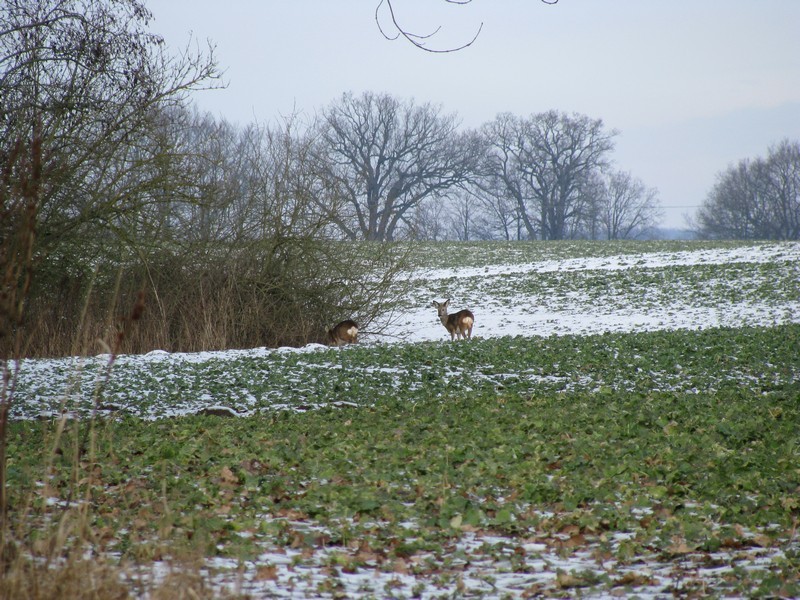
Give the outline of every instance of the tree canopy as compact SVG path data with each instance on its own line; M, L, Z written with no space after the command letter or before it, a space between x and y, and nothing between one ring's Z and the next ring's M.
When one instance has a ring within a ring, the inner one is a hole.
M80 236L87 237L122 229L147 213L142 207L156 205L164 188L163 173L174 154L161 137L166 111L182 102L188 92L213 85L219 73L212 54L184 54L177 61L164 50L162 39L146 29L152 15L139 0L20 0L8 4L0 13L0 154L8 184L21 178L19 157L35 146L40 167L37 176L37 228L40 253ZM5 200L7 211L18 201L7 185Z
M391 95L366 92L358 96L347 93L324 110L316 126L318 133L317 155L319 169L326 193L318 198L319 209L331 212L331 217L349 239L386 240L396 239L401 228L407 224L410 212L426 199L434 199L445 195L449 189L465 181L473 168L475 155L469 141L457 131L456 116L443 114L441 109L428 103L418 105L411 101L402 102Z
M800 239L800 142L786 139L771 147L765 158L743 159L718 175L717 180L697 214L697 228L703 237L749 239Z
M602 120L576 114L570 115L556 111L550 111L525 118L503 113L483 128L484 142L489 149L482 171L488 179L487 191L510 198L515 202L528 236L533 239L565 239L578 229L587 215L591 198L589 193L592 176L607 167L616 132L605 130Z

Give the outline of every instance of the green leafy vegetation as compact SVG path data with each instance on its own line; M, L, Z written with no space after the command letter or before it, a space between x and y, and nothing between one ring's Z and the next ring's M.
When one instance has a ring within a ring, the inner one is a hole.
M322 573L312 589L342 590L349 573L383 572L399 596L455 592L493 595L493 584L508 593L564 593L569 589L649 591L674 586L679 593L692 593L691 567L716 565L727 574L712 581L719 593L797 594L800 463L800 325L774 327L556 337L483 339L469 344L429 343L269 355L269 360L248 356L148 363L136 370L120 362L102 395L124 396L127 415L103 420L15 421L9 437L9 505L31 507L12 514L14 530L47 538L71 510L87 510L95 551L117 557L121 565L200 556L230 561L229 580L239 565L253 565L262 585L282 585L275 557L290 556L297 569ZM130 414L158 416L192 405L187 399L207 393L219 398L223 388L233 408L253 411L247 419L192 414L148 422ZM465 563L485 564L484 577L464 577ZM537 570L550 577L532 578L538 559L550 564ZM380 596L386 591L370 588L363 593Z
M742 388L768 394L783 390L792 381L791 372L797 369L798 334L795 324L764 328L710 329L690 333L678 331L537 338L521 337L479 339L468 345L433 343L354 346L342 351L315 347L303 352L258 350L165 357L119 357L113 368L113 376L107 377L108 357L79 360L32 361L21 366L13 413L18 416L44 414L56 415L65 410L87 415L94 411L96 400L103 410L148 418L196 412L221 404L242 415L286 409L305 410L344 403L367 407L391 401L410 403L433 398L447 399L471 394L614 393L623 391L639 393L672 392L711 393ZM776 375L776 365L784 365L784 371Z
M516 264L521 265L550 260L564 260L582 258L592 258L617 257L623 255L632 255L679 252L689 250L705 250L758 247L765 245L765 242L735 240L693 241L689 242L672 240L654 241L617 240L609 241L563 240L552 241L522 242L518 241L504 242L497 241L487 242L437 242L434 246L422 244L417 247L414 262L425 268L458 267L486 267L501 264Z

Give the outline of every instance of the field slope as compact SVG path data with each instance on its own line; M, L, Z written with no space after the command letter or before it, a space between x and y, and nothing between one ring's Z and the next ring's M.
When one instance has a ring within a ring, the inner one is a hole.
M47 565L92 563L110 569L131 596L163 591L177 582L196 596L314 597L368 597L707 596L795 596L800 594L800 548L796 531L800 508L800 244L677 244L545 244L440 246L416 274L412 295L401 299L397 321L409 324L406 343L378 336L349 348L257 349L204 354L26 361L18 366L8 450L11 533L21 546L20 562L34 555L42 559L14 571L0 584L6 598L25 589L25 572ZM476 340L452 344L429 301L451 296L477 313Z

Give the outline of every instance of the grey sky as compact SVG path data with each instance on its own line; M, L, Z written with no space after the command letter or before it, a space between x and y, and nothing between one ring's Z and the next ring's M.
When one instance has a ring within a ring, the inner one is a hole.
M483 22L482 32L471 47L451 54L424 53L403 41L386 41L375 24L376 0L148 0L155 17L152 27L177 51L191 41L213 41L228 89L203 92L195 98L199 108L237 123L268 122L296 111L309 117L345 92L375 91L437 104L461 117L464 127L476 127L506 110L522 116L551 109L586 114L619 131L614 156L617 168L630 172L658 190L665 209L664 226L684 226L684 214L693 214L715 181L716 174L738 159L765 155L769 146L785 138L800 139L800 0L561 0L552 7L535 0L476 0L462 7L439 0L394 0L395 12L411 31L423 34L441 26L430 47L451 47L469 41Z

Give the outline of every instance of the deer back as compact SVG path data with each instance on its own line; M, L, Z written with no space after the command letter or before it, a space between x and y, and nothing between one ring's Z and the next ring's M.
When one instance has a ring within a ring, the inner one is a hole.
M451 332L464 332L471 328L474 322L474 315L469 309L464 309L455 313L447 315L447 319L446 328Z
M348 344L357 342L358 326L355 321L348 319L339 323L328 331L329 345L335 345Z

